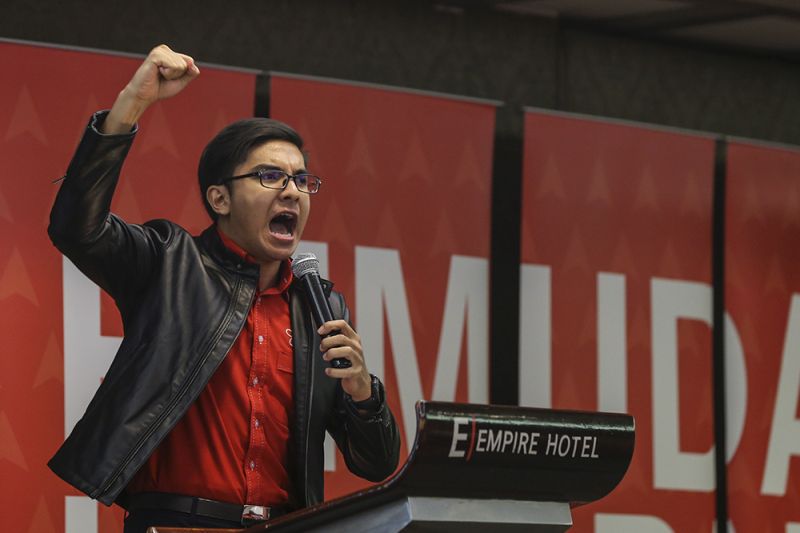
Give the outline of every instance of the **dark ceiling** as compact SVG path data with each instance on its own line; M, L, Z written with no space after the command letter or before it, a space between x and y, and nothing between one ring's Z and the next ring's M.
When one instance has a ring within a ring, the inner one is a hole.
M642 37L689 43L701 43L715 47L749 51L800 61L800 0L436 0L433 4L452 9L488 8L522 15L556 18L570 25Z

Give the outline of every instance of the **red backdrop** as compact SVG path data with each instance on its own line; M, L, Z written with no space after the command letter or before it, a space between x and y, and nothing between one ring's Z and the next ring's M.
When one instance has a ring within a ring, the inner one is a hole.
M575 510L575 532L710 532L714 516L712 448L710 299L712 138L590 119L533 112L526 114L523 193L520 398L523 405L629 411L637 418L637 445L632 466L618 490L600 502ZM413 402L420 398L488 402L488 272L490 189L494 112L492 104L388 89L284 76L272 79L271 115L295 125L307 141L311 169L326 181L314 201L304 247L318 253L329 276L349 300L371 370L384 377L403 435L403 453L413 430ZM0 354L0 531L64 532L66 496L79 496L44 466L65 435L65 395L90 395L91 390L65 391L65 368L88 374L92 388L105 370L87 353L64 354L66 293L61 258L46 238L48 213L57 188L49 181L62 175L91 112L110 105L141 59L5 43L0 44L0 67L6 74L0 96L8 105L0 107L0 334L6 342ZM799 152L733 142L728 155L727 260L730 518L736 531L800 532L797 456L800 452L800 306L796 240L800 227ZM134 222L165 216L198 233L207 223L196 186L195 167L202 147L225 123L252 114L254 74L207 68L183 95L149 110L125 168L113 210ZM77 315L79 331L113 343L122 334L113 304L97 292L79 293L102 300L99 318ZM328 498L366 485L348 474L339 457L329 463ZM99 533L121 532L120 512L103 507L94 515Z
M736 409L729 409L728 420L744 426L737 447L731 446L729 469L729 494L732 523L738 532L793 533L800 531L800 411L798 407L800 376L800 249L800 151L732 142L728 150L728 162L726 240L727 247L726 274L726 305L737 327L743 349L745 373L729 384L731 394L739 399ZM732 356L728 341L728 360Z
M351 305L370 370L386 379L389 400L404 436L402 459L414 432L414 402L420 398L488 402L488 269L491 167L495 112L493 104L315 79L272 76L270 97L271 115L296 127L307 142L310 169L324 179L320 195L315 196L304 240L325 244L329 263L329 276ZM341 495L367 484L348 474L341 458L337 454L335 470L326 474L326 497Z
M142 59L4 43L0 45L0 68L5 73L0 91L0 139L0 334L5 340L0 362L0 531L64 532L66 495L78 494L50 472L45 463L64 439L65 425L64 344L61 255L50 244L46 234L50 207L58 187L50 182L63 174L92 111L110 107ZM141 122L141 133L130 154L113 209L131 222L139 222L158 217L169 217L196 233L208 223L200 201L195 171L200 152L211 136L229 121L252 115L255 75L203 67L202 76L177 99L153 107ZM120 512L101 507L97 529L104 533L121 531ZM104 300L102 335L121 336L116 309ZM88 356L85 371L99 377L105 369L91 368ZM74 354L73 366L80 367L83 354ZM99 323L85 325L97 334Z
M636 416L636 447L632 465L618 489L600 502L576 510L574 531L672 531L684 533L710 532L714 515L711 386L711 226L714 139L639 126L529 111L525 118L522 219L521 344L520 397L521 404L568 409L626 411Z

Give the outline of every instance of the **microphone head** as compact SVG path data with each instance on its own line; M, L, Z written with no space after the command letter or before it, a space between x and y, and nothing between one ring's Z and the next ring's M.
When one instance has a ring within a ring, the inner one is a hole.
M293 275L298 278L302 278L306 275L312 273L319 275L319 261L313 253L300 253L292 260L292 267Z

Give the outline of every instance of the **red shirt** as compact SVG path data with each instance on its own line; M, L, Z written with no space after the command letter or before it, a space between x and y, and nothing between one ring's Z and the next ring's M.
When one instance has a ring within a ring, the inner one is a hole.
M287 261L281 264L278 285L257 293L243 329L228 354L196 401L129 483L127 490L132 494L142 492L167 492L194 496L232 503L274 506L286 505L291 491L287 452L290 421L293 417L293 362L292 339L287 290L292 281L291 264ZM220 231L224 245L244 259L252 260L243 250Z

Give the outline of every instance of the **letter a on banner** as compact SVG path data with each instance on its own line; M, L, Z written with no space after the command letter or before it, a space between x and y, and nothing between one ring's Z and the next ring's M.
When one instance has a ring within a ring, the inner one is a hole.
M791 306L786 331L782 362L775 404L762 487L762 494L782 496L786 493L790 461L792 456L800 455L800 421L795 416L797 403L800 396L800 294L794 294L791 300Z

